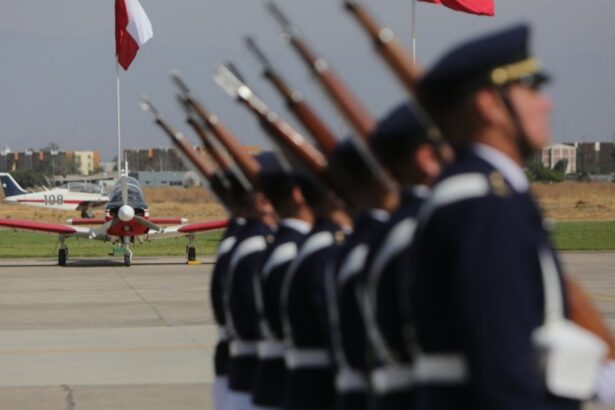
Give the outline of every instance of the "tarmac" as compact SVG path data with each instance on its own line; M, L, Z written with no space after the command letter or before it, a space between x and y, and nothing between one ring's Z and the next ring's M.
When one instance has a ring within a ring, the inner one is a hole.
M217 334L209 303L209 282L214 259L206 257L201 265L189 266L180 258L140 258L136 256L132 266L126 269L119 260L89 259L69 260L68 267L60 268L51 259L0 260L0 409L31 410L120 409L141 410L213 410L210 393L212 378L211 360ZM615 330L615 279L613 275L615 253L566 253L564 259L567 271L584 285ZM585 410L611 409L615 407L588 405Z

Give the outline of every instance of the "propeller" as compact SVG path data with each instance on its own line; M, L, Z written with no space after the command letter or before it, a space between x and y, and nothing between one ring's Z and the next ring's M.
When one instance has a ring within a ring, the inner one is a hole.
M140 216L134 216L134 220L138 223L143 226L145 226L152 230L159 232L163 230L164 229L154 223Z
M102 225L92 232L91 232L89 236L91 240L101 235L106 235L108 230L115 222L115 218L106 222Z

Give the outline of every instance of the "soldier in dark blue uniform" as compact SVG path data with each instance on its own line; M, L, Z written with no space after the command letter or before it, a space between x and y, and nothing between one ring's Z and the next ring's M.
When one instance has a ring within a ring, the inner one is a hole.
M365 328L356 295L356 288L359 275L365 265L370 245L370 237L389 221L390 214L399 205L399 192L372 155L364 151L360 144L346 143L339 146L332 161L335 167L343 169L340 173L346 202L355 210L354 230L340 250L334 262L327 267L329 271L327 278L328 304L330 315L330 328L333 354L336 364L336 409L350 409L357 410L366 408L369 390L368 378L365 372Z
M286 275L282 291L282 321L285 338L288 348L285 354L287 380L284 386L284 395L283 408L292 410L332 409L334 397L334 369L330 354L329 315L326 302L325 279L325 266L332 260L351 228L351 220L340 203L328 190L311 184L310 189L304 190L305 197L317 216L313 229L300 247L298 252Z
M579 409L579 404L571 390L558 389L550 382L570 376L552 371L549 361L558 355L551 344L565 345L567 340L552 334L547 344L538 337L548 331L546 324L557 324L552 330L567 322L568 305L560 266L522 168L525 159L548 143L550 101L538 90L547 78L528 52L529 29L525 26L520 26L461 45L443 57L418 83L419 97L445 134L457 146L455 163L447 169L420 213L414 248L408 257L410 273L414 275L409 297L413 302L413 320L420 349L414 359L421 362L413 376L422 383L419 409ZM549 352L537 363L538 352Z
M269 245L263 255L261 264L259 282L256 287L258 305L260 312L260 327L262 339L258 346L258 356L259 360L254 377L253 404L265 408L281 408L286 377L284 355L286 346L284 342L280 308L281 289L288 267L297 255L299 247L312 228L314 214L303 195L303 191L310 182L307 175L285 167L276 154L268 153L259 176L259 187L270 200L280 219L273 241Z
M443 164L450 159L450 146L430 126L429 120L416 114L414 107L409 104L402 104L380 122L370 140L370 146L380 162L400 184L402 200L400 206L393 214L389 223L370 238L371 244L370 254L358 282L357 296L362 308L368 339L368 356L366 373L369 371L374 409L411 409L415 404L416 390L413 378L412 359L403 338L400 293L398 284L399 276L407 272L402 257L412 241L418 210L430 193L430 187L434 184L442 169Z
M214 318L218 326L218 342L216 346L214 357L214 371L216 376L213 389L215 410L224 410L224 404L228 391L228 379L229 343L224 312L223 297L224 284L229 265L231 253L241 229L245 224L245 212L240 206L236 206L235 197L248 195L245 189L233 173L225 173L225 178L229 182L228 187L223 187L219 180L215 180L216 186L211 187L226 205L228 210L232 214L227 228L217 249L216 256L216 262L212 274L210 296Z
M262 256L267 246L267 238L271 237L276 221L276 216L270 203L259 189L243 197L246 213L246 222L236 237L236 242L231 251L228 272L224 285L223 299L225 311L226 326L230 339L229 383L230 393L224 405L230 410L252 409L252 395L254 372L257 362L257 344L261 338L255 288L258 279ZM257 160L262 162L262 157L258 156Z

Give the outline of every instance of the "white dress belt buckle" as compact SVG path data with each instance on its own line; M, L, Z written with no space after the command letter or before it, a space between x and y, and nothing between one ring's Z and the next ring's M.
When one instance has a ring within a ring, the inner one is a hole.
M339 393L364 392L368 391L368 384L367 377L360 372L350 368L342 368L338 373L336 377L336 388Z
M375 392L380 395L383 395L402 390L406 390L416 384L416 375L413 367L409 365L392 365L378 368L371 372L370 377L371 384Z
M325 368L331 365L331 361L329 353L326 349L291 349L286 351L285 356L285 362L288 369L317 368Z
M230 351L231 357L256 356L257 354L257 343L248 341L238 340L232 340L230 346Z
M266 340L258 343L257 349L258 351L258 357L261 359L280 359L284 358L284 354L286 349L286 346L284 342L279 340L272 339L270 340Z

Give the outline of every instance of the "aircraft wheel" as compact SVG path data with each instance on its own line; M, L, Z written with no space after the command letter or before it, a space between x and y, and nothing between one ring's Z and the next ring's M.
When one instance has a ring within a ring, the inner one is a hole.
M58 254L58 265L61 266L66 266L67 258L68 254L67 249L63 248L60 248Z
M195 261L196 259L196 252L195 247L190 246L189 248L188 246L187 253L188 261L191 262Z
M124 255L124 266L128 267L129 265L130 267L130 262L132 262L130 255Z

